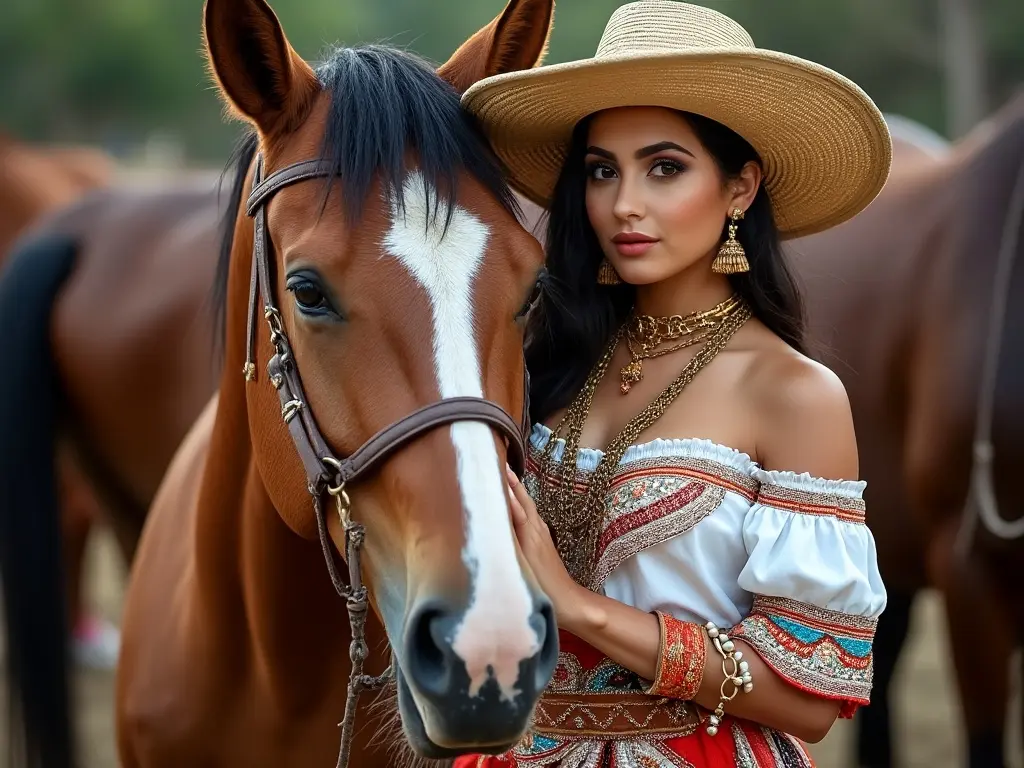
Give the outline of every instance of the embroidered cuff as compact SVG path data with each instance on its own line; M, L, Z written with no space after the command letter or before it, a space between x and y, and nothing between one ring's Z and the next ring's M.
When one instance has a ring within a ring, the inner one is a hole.
M757 595L754 600L751 614L729 633L733 637L743 638L777 674L800 689L821 697L843 701L840 717L851 719L859 706L868 704L872 682L872 660L871 647L877 621L825 609L788 599Z
M655 612L660 625L660 640L659 655L655 680L648 690L649 694L690 701L695 698L702 681L706 660L707 648L702 627L694 623L682 621L661 612Z

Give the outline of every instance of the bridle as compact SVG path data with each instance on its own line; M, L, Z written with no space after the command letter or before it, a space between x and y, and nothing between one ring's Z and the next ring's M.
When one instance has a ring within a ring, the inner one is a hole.
M351 630L350 658L351 666L337 768L348 766L356 709L361 691L380 689L392 676L391 666L380 676L363 675L362 668L368 652L364 634L369 595L362 581L360 555L365 533L363 525L353 520L347 487L378 470L391 454L434 429L460 421L480 421L497 430L506 440L510 466L521 476L524 470L526 437L529 426L529 376L524 364L524 404L521 422L517 424L500 405L479 397L457 397L442 399L419 408L378 432L347 458L337 458L327 444L307 403L297 366L274 297L269 260L271 249L266 220L266 206L270 198L284 187L306 180L334 176L337 166L322 160L301 161L262 178L263 157L257 154L251 192L246 203L246 214L254 219L254 237L248 310L247 347L244 375L248 382L256 379L254 352L257 324L257 297L261 300L275 353L266 365L270 383L278 392L282 415L304 467L326 565L337 593L346 601ZM324 495L333 497L345 536L345 560L349 569L347 583L339 574L324 514Z

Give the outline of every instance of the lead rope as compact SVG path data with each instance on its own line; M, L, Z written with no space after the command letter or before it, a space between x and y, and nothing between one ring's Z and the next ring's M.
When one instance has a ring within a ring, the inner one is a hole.
M338 574L320 500L322 495L320 489L310 488L319 535L332 581L338 594L345 600L349 618L351 639L349 651L351 668L343 719L339 724L341 731L337 768L348 768L358 701L362 692L380 690L391 680L393 671L391 664L380 676L365 675L362 668L369 653L365 638L365 626L369 603L367 590L361 579L361 551L365 536L363 524L351 520L351 501L342 482L326 489L335 499L337 511L344 531L349 580L347 586Z
M1010 522L1001 516L993 480L994 448L991 437L995 397L999 366L999 356L1009 301L1010 285L1024 218L1024 161L1020 166L1011 197L1008 216L1005 221L998 253L984 362L982 384L979 395L973 447L973 461L965 513L955 544L957 555L966 556L979 519L991 535L1006 541L1014 540L1024 536L1024 517Z

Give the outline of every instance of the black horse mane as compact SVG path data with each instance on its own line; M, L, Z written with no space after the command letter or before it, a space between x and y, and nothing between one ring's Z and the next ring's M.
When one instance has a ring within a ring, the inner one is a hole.
M332 99L320 157L333 163L337 175L325 181L324 204L334 178L343 177L343 208L349 221L358 220L372 184L379 179L388 202L403 210L403 185L407 170L407 153L414 152L429 195L434 215L442 211L448 223L457 194L457 177L463 170L478 181L510 212L518 213L516 200L506 183L498 161L472 117L461 108L459 92L437 75L431 63L413 54L381 44L335 49L317 69L318 80ZM236 217L243 198L245 178L259 145L255 132L242 137L224 171L233 173L229 199L221 224L221 241L211 302L215 315L216 339L224 340L228 274Z

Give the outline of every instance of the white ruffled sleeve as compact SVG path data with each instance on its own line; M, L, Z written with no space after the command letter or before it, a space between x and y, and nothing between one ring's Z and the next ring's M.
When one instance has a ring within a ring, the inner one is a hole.
M743 524L743 540L749 558L739 576L739 587L754 595L752 611L732 632L747 641L774 670L792 684L813 694L843 701L842 717L849 717L870 698L872 671L871 647L878 618L886 604L886 593L879 574L874 538L864 522L863 481L826 480L787 472L754 470L761 489Z

